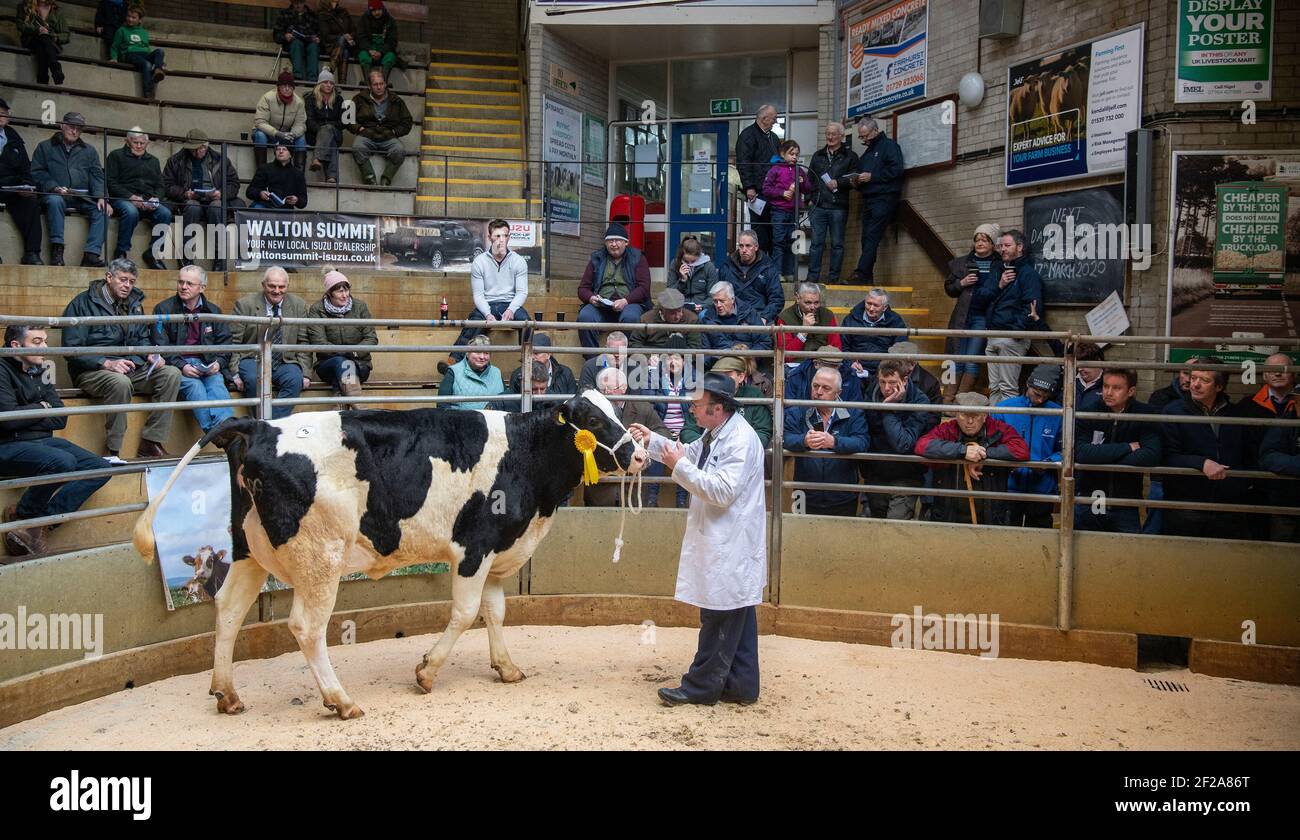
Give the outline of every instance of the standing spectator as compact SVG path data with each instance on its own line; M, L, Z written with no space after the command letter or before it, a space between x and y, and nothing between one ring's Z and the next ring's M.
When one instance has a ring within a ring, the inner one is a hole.
M626 351L629 343L627 335L621 331L614 331L607 334L605 342L607 352L593 356L587 358L580 370L577 393L582 393L587 390L596 388L596 380L599 373L610 366L622 369L626 366Z
M1005 492L1007 488L1006 472L1001 469L988 469L983 462L987 460L1028 460L1028 447L1015 429L996 418L977 412L961 411L962 407L986 407L989 399L976 391L956 395L957 418L940 423L917 442L915 454L932 459L962 459L963 463L952 465L933 465L934 485L938 489ZM963 522L991 525L1008 525L1010 520L1007 502L990 499L972 502L969 498L936 495L932 509L932 519L936 521Z
M932 404L938 405L942 402L941 388L938 380L916 360L899 358L899 361L903 368L905 378L916 385L926 396L928 401ZM899 341L890 346L888 353L901 355L912 355L921 353L920 346L911 341Z
M761 321L754 311L740 304L729 282L720 280L710 291L713 304L713 308L705 312L699 322L704 325L717 326L733 326L746 325L756 328L751 331L721 331L704 333L704 348L719 351L725 351L740 342L755 350L772 350L772 335L765 330ZM707 358L707 364L712 364L722 352Z
M1200 471L1204 477L1168 475L1163 478L1165 497L1170 500L1196 502L1203 506L1195 510L1164 510L1164 534L1185 536L1212 536L1222 539L1245 539L1248 535L1244 519L1239 513L1216 510L1217 505L1242 503L1247 487L1246 480L1232 477L1231 470L1245 468L1253 457L1246 453L1244 427L1228 423L1170 423L1162 427L1162 462L1163 466L1188 468ZM1224 363L1215 356L1204 356L1191 370L1188 390L1181 401L1168 404L1162 414L1176 416L1232 418L1235 413L1225 393L1228 375L1224 371L1204 369L1203 365L1219 365Z
M272 161L260 167L255 174L246 191L246 195L255 209L292 210L302 210L307 206L308 196L306 181L302 170L293 163L288 145L282 141L276 141L274 148L275 156Z
M813 327L837 327L836 317L830 309L824 305L821 287L816 282L807 281L799 284L795 297L795 301L778 315L776 321L778 325ZM788 351L816 351L827 346L841 349L841 336L837 333L808 332L804 333L783 333L780 338L784 343L784 349ZM792 367L798 366L803 360L795 360L786 364Z
M154 403L176 401L182 371L166 364L159 354L118 356L90 355L68 356L68 368L74 385L102 404L127 404L133 394L151 395ZM109 265L105 279L95 280L65 307L61 317L83 319L93 317L143 315L144 293L134 286L139 272L130 259L118 258ZM81 348L154 346L153 332L147 323L72 325L63 329L63 346ZM169 458L164 445L171 431L172 411L152 411L147 416L137 453L138 458ZM125 413L105 414L106 448L109 456L118 457L126 431L127 421Z
M377 182L370 160L371 155L381 155L385 160L385 169L378 183L388 187L405 159L405 150L400 139L411 132L413 125L412 117L403 100L388 90L385 74L373 68L367 75L369 90L358 93L353 99L355 106L355 121L346 127L356 135L352 148L352 154L366 184L373 185Z
M823 256L828 236L830 241L829 259L826 283L839 284L843 261L844 243L850 193L849 176L859 168L859 156L843 144L845 134L843 124L831 121L826 128L826 146L814 153L809 167L817 189L810 214L812 233L807 280L813 283L820 281Z
M192 320L184 323L160 321L155 328L155 345L160 346L193 346L195 351L172 353L166 357L167 364L180 371L179 394L183 401L210 401L231 399L226 383L231 355L229 351L222 352L218 348L227 347L232 342L229 327L225 322ZM207 278L203 269L193 264L180 268L177 279L177 294L156 304L152 312L157 315L221 315L222 310L206 298ZM204 434L234 414L230 407L194 408L195 417ZM206 352L201 348L211 348Z
M69 43L71 36L66 23L53 0L26 0L17 12L16 21L21 45L33 54L36 62L36 82L47 86L52 75L55 86L63 86L65 76L59 58L63 46Z
M861 253L852 279L856 283L871 284L875 282L874 269L878 248L887 227L894 219L901 196L904 179L904 162L901 150L896 142L882 133L873 118L867 118L857 123L857 134L863 146L857 170L849 179L850 184L862 193L861 224Z
M505 392L500 370L492 364L490 352L478 348L490 346L490 341L486 335L479 335L468 341L466 357L449 367L440 384L438 396L481 396L486 397L499 396ZM446 403L447 408L466 410L482 410L492 408L488 400L479 401Z
M163 183L166 196L173 204L173 212L182 214L184 228L205 223L212 226L223 224L222 207L223 198L227 208L244 207L244 202L239 196L239 177L233 161L219 151L211 148L206 133L199 129L191 129L186 135L186 146L171 156L163 169ZM183 245L182 265L192 264L194 258L203 256L207 245L205 237L199 235ZM213 265L214 272L224 270L226 239L221 236Z
M697 316L711 305L708 291L719 279L718 267L703 250L699 240L692 236L686 238L680 243L677 255L669 268L668 286L682 293L688 308Z
M293 74L288 71L284 71L279 74L275 88L263 94L256 106L252 136L256 163L259 169L265 162L265 148L276 143L286 144L296 151L305 152L306 144L306 108L303 99L295 92Z
M1111 414L1108 420L1076 420L1075 461L1079 464L1110 464L1137 467L1158 467L1161 457L1161 434L1158 424L1127 420L1124 415L1154 413L1149 406L1136 400L1137 373L1133 370L1113 368L1103 373L1098 405L1092 410ZM1075 529L1136 534L1142 531L1138 507L1112 505L1114 499L1142 500L1143 474L1077 470L1076 495L1091 498L1093 502L1075 506Z
M719 279L730 284L737 300L745 308L751 310L762 325L772 324L785 305L784 292L781 285L780 270L776 262L760 249L760 236L755 231L746 229L737 236L737 249L719 269Z
M1075 394L1075 407L1079 410L1097 410L1095 406L1100 400L1103 368L1087 366L1086 362L1095 361L1105 361L1104 349L1092 342L1080 342L1076 349L1077 374L1074 384ZM1085 408L1085 398L1094 404Z
M937 423L937 416L928 412L882 410L867 412L866 417L870 440L875 442L874 451L886 454L913 455L918 441ZM932 403L922 391L908 379L905 365L901 360L887 359L880 363L877 375L869 387L866 401L875 403L925 405ZM858 464L863 483L917 489L924 487L926 469L925 465L884 461L862 461ZM863 513L879 519L912 520L915 516L919 494L897 494L869 493Z
M857 304L843 320L842 328L893 329L906 329L906 322L889 305L889 294L882 288L877 287L869 290L863 301ZM856 334L844 333L842 337L842 348L847 353L887 353L894 344L905 339L904 335L886 334ZM854 360L852 366L856 375L865 379L878 368L880 360Z
M343 102L337 91L334 76L327 67L320 71L315 89L303 98L307 114L307 143L312 149L311 171L325 170L325 184L336 184L339 176L339 150L342 140L343 124L342 120Z
M568 395L579 393L577 384L572 370L554 359L552 353L553 346L551 337L544 333L535 333L533 337L532 367L531 372L534 396L551 394ZM508 393L522 394L522 366L512 373L509 382ZM539 391L538 372L541 380Z
M828 367L838 370L841 375L842 400L849 402L863 401L863 385L866 381L856 376L852 361L842 357L839 349L833 346L824 346L817 357L806 359L787 370L785 379L784 400L798 399L803 400L810 399L810 391L812 378L819 369Z
M748 203L762 198L762 188L770 167L779 160L778 139L771 131L777 119L777 110L772 104L764 104L759 108L754 122L743 130L738 137L735 148L736 167L741 180L741 188ZM755 234L754 244L766 256L772 254L773 240L770 207L765 205L761 213L750 213L749 227Z
M368 78L373 65L377 62L385 80L397 60L397 24L385 7L382 0L368 0L366 13L361 17L357 29L357 39L358 46L357 59L362 69L364 76Z
M470 272L471 292L475 307L466 318L471 321L527 321L529 316L525 306L528 290L528 267L525 259L509 248L510 226L506 220L494 219L488 223L489 250L478 255L472 262ZM480 333L478 328L464 327L453 344L463 346ZM437 368L445 375L445 368L461 359L464 354L453 352L448 362L440 362Z
M1002 234L999 240L1000 259L994 263L989 279L978 286L972 297L971 307L987 307L987 326L988 330L1023 331L1034 329L1033 322L1043 315L1042 288L1041 279L1025 249L1026 239L1021 231L1013 229ZM1020 364L988 363L989 397L995 403L1019 395ZM988 340L985 352L988 357L1021 356L1030 348L1031 338L997 337Z
M604 247L593 252L579 284L577 293L582 305L577 320L582 323L612 323L636 324L644 313L650 300L650 276L648 262L640 250L629 245L626 230L621 224L613 223L608 226L604 239ZM580 337L583 347L598 347L599 343L596 330L580 330Z
M601 371L597 379L597 389L610 400L619 421L629 429L633 423L638 423L660 435L668 437L670 432L651 403L637 400L631 401L620 399L628 393L628 381L624 373L616 368L607 368ZM620 504L620 483L602 482L584 489L584 504L588 507L612 507ZM646 492L645 504L657 506L658 493L654 492L652 502ZM648 486L656 491L660 487L656 482Z
M796 453L815 451L854 454L868 452L869 440L866 418L861 410L827 406L823 407L791 407L786 410L784 421L784 449ZM853 460L836 458L803 458L795 458L794 481L858 485L858 466ZM853 492L805 490L806 514L851 517L857 514L858 494ZM812 381L811 400L832 402L840 399L841 383L838 371L827 368L818 370Z
M148 31L142 24L144 14L142 6L132 5L127 9L125 24L117 29L109 51L109 60L125 63L132 66L140 73L142 81L142 96L146 99L153 99L156 91L156 84L165 77L163 49L150 48Z
M1236 413L1244 417L1283 420L1297 420L1296 379L1295 374L1287 371L1268 371L1261 373L1265 384L1252 396L1243 397L1235 408ZM1269 479L1252 479L1248 497L1265 505L1287 506L1294 497L1288 482ZM1242 426L1245 454L1252 468L1258 465L1258 458L1268 426ZM1279 517L1268 514L1247 514L1252 538L1259 540L1270 540L1271 520ZM1294 363L1287 353L1275 353L1265 359L1264 364L1270 366L1288 366Z
M1300 427L1278 427L1267 428L1262 440L1259 457L1259 467L1293 479L1300 479ZM1300 517L1273 515L1270 519L1269 539L1278 542L1300 542ZM1271 503L1291 507L1300 507L1300 480L1274 482L1280 486L1275 489ZM1291 419L1295 419L1294 412Z
M64 230L65 214L70 210L78 210L89 215L90 224L80 265L84 267L103 267L102 251L106 237L106 217L113 212L105 196L105 180L97 152L80 138L86 119L78 112L69 112L64 115L59 132L38 145L32 160L32 175L45 209L51 246L51 266L64 266Z
M308 307L303 299L287 292L288 275L280 266L271 266L265 271L261 291L248 294L237 300L232 313L237 316L307 318ZM296 399L311 382L302 372L308 355L291 350L274 350L272 354L271 386L277 399ZM248 398L258 398L260 359L256 352L234 353L231 360L232 384ZM306 329L296 324L283 324L271 327L271 344L292 345L304 343ZM236 344L255 344L258 340L259 324L241 323L232 327L232 341ZM294 411L292 406L277 406L272 409L272 419L287 417Z
M341 272L330 269L324 276L324 296L309 308L307 317L321 319L320 323L306 327L306 343L319 345L374 346L379 344L374 326L351 323L360 320L370 320L372 316L365 302L353 297L349 279ZM316 352L314 370L317 377L330 385L335 392L347 397L356 397L362 394L361 385L368 381L372 368L370 351L359 350Z
M1162 412L1165 407L1172 402L1181 401L1190 388L1190 367L1200 360L1196 357L1191 357L1184 363L1188 366L1176 372L1167 386L1152 392L1147 404L1157 413Z
M40 216L40 203L35 191L35 184L25 143L21 136L9 123L9 107L6 101L0 98L0 190L3 194L3 202L12 216L16 227L23 241L23 254L21 263L25 265L42 265L41 251L43 246Z
M662 290L657 299L657 305L642 316L639 322L649 328L634 333L631 340L631 346L635 348L663 348L671 338L680 338L690 350L703 348L703 333L699 331L686 331L673 328L682 325L697 325L700 319L689 309L681 292L672 287Z
M305 81L317 78L319 68L320 34L316 14L306 7L305 0L291 0L290 5L280 11L273 28L272 36L275 43L282 45L289 54L295 79Z
M948 276L944 284L945 294L957 299L949 319L948 330L983 330L987 328L987 297L974 301L974 292L982 283L990 282L993 266L997 259L995 248L1001 234L1000 227L995 223L983 223L976 228L972 250L966 255L954 258L949 264ZM953 403L955 394L973 390L980 375L980 364L976 362L961 362L956 364L956 372L960 374L960 380L943 387L943 401L946 405ZM949 354L972 356L984 356L987 339L982 337L950 338L945 341L945 352Z
M330 63L334 75L340 84L346 83L349 62L356 54L357 49L353 31L353 24L351 16L340 0L320 0L317 10L317 17L321 45Z
M115 40L116 31L126 22L127 6L126 0L100 0L95 14L94 27L97 35L101 38L107 54L111 53L112 46Z
M770 206L770 213L773 226L773 260L778 266L782 282L794 283L797 278L797 259L793 246L799 211L814 190L813 183L806 170L802 170L798 163L800 148L798 142L786 139L779 146L780 162L770 168L763 184L763 196Z
M1016 430L1029 447L1029 460L1061 462L1061 447L1062 417L1010 413L991 415ZM1025 395L1006 399L999 403L997 407L1059 409L1062 405L1049 399L1061 385L1061 373L1059 367L1049 364L1040 364L1031 372ZM1018 493L1052 495L1056 494L1058 485L1057 474L1054 470L1038 470L1026 467L1013 470L1008 480L1008 491ZM1017 527L1051 528L1054 502L1012 501L1010 505L1011 525Z
M8 325L4 334L5 347L30 348L30 355L0 357L0 475L26 477L100 469L109 466L103 459L69 441L52 436L54 432L66 428L67 416L48 416L23 420L4 420L6 412L64 408L41 352L46 346L47 332L39 327ZM33 486L24 491L17 504L8 506L4 512L5 523L67 513L79 509L91 495L108 481L108 476ZM10 561L19 556L37 557L46 553L48 525L10 530L4 534L4 543Z
M647 395L673 398L674 402L657 402L651 403L666 429L660 433L670 440L688 443L694 438L682 439L688 427L696 430L696 437L700 434L698 426L684 406L690 402L690 395L703 377L695 374L697 368L696 357L687 357L680 351L687 350L687 343L681 336L669 336L664 346L662 355L651 356L650 366L652 373L642 393ZM652 483L645 488L645 504L651 507L658 506L660 484ZM675 502L676 508L687 508L690 494L683 488L677 486ZM646 477L659 477L667 474L662 463L653 462L645 471Z
M171 211L162 200L164 193L161 168L158 159L148 152L149 137L136 126L127 132L125 144L107 155L107 185L113 212L120 217L114 258L129 256L135 227L142 216L151 222L149 249L144 254L143 261L148 268L164 271L168 266L156 255L161 252L158 246L173 218Z

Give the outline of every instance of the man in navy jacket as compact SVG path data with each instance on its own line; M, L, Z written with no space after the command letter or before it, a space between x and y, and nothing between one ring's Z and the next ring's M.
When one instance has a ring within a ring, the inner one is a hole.
M898 143L881 133L874 119L866 118L858 123L857 132L863 147L857 171L850 179L850 184L859 190L862 196L861 251L857 267L853 274L853 282L874 283L874 267L880 242L888 225L893 221L901 196L904 178L904 159Z
M972 305L987 303L986 325L988 330L1026 331L1036 329L1035 324L1044 315L1041 278L1025 251L1026 239L1021 231L1013 229L1006 232L1000 237L998 245L1000 259L994 262L988 277L972 294ZM1019 395L1020 365L989 362L988 369L990 401L996 403ZM1023 356L1030 346L1031 338L989 338L985 352L987 356Z
M853 409L792 406L786 410L784 425L784 447L792 452L826 451L841 454L867 452L869 441L865 416L861 410ZM857 464L850 459L801 457L795 459L794 480L800 482L858 484ZM811 491L806 491L805 513L815 515L855 516L858 504L857 493L843 491ZM841 385L839 373L831 367L817 370L812 383L812 399L818 401L837 401L840 397Z
M1079 464L1107 464L1148 467L1159 465L1161 456L1160 424L1130 421L1124 415L1159 413L1147 405L1135 400L1137 372L1129 369L1108 369L1103 372L1099 396L1089 401L1088 410L1111 414L1108 420L1076 420L1075 461ZM1140 473L1103 472L1079 469L1077 473L1077 496L1093 498L1093 503L1076 505L1075 524L1076 529L1128 533L1138 533L1142 531L1138 508L1110 505L1111 499L1142 499L1143 477Z

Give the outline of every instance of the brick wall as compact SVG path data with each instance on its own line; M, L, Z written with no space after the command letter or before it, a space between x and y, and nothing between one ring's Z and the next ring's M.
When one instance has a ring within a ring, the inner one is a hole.
M480 0L470 3L459 0L429 0L430 20L436 23L431 27L429 40L435 48L441 46L450 49L487 51L513 51L516 45L518 24L518 0Z

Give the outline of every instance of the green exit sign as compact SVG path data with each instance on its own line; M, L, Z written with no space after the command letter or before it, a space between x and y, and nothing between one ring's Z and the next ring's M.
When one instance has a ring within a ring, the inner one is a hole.
M710 107L710 112L711 116L720 116L737 115L741 113L740 101L738 97L729 99L717 99L711 100Z

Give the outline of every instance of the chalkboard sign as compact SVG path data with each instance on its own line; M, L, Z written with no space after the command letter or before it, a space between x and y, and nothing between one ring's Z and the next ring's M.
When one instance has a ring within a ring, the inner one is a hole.
M1120 252L1118 232L1124 221L1122 184L1030 197L1024 201L1024 232L1029 241L1028 248L1035 266L1043 280L1044 304L1098 304L1115 291L1123 298L1126 255Z

